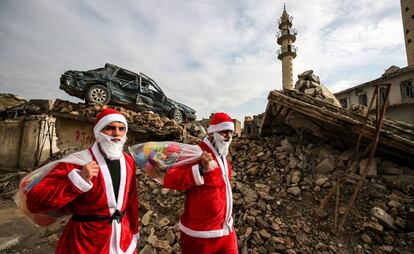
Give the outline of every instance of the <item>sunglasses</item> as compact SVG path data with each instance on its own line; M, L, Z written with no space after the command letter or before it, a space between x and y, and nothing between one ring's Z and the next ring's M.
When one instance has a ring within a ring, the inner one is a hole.
M108 131L116 131L118 129L120 131L126 131L126 127L109 126L108 126L107 126L103 128L103 130Z

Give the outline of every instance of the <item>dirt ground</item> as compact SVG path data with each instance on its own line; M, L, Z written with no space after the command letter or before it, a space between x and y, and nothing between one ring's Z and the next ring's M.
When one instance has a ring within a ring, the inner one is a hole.
M49 240L45 233L45 229L40 228L34 225L30 222L21 214L13 200L0 200L0 253L7 253L36 254L47 254L54 253L54 246L51 245ZM6 251L3 246L7 243L17 243L6 249ZM18 243L14 240L17 239Z

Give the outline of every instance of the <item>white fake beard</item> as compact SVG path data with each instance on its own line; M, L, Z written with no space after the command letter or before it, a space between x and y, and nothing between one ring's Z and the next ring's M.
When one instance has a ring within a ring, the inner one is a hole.
M116 160L120 159L123 153L123 147L127 139L127 137L125 134L122 138L117 138L115 139L120 139L120 141L113 141L111 140L116 138L115 137L109 136L105 134L101 133L96 137L100 147L104 153L108 160Z
M226 141L226 138L218 133L216 131L213 135L214 145L218 152L221 156L227 156L229 151L229 147L231 143L232 139L232 138Z

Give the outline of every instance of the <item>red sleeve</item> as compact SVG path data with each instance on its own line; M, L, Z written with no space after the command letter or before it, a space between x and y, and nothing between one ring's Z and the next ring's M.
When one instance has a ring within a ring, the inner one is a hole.
M135 163L134 161L132 168L131 177L130 181L131 181L128 195L128 199L127 204L125 208L125 215L127 216L130 226L131 230L133 234L137 234L139 230L138 213L138 196L136 179L135 174Z
M204 179L200 173L200 169L198 163L193 165L186 165L179 167L172 168L168 171L164 177L163 182L164 187L177 190L186 190L194 186L203 185L204 183Z
M92 184L83 180L77 172L76 165L65 163L59 163L56 167L49 172L42 180L27 193L27 199L26 204L29 211L33 213L36 213L48 211L63 207L72 201L80 194L92 188Z

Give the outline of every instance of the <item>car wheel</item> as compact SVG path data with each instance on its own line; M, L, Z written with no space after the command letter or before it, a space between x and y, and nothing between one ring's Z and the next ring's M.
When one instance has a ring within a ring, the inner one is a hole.
M180 124L184 122L184 118L183 114L181 110L175 108L175 109L172 110L171 117L173 119L178 123Z
M86 98L89 103L102 104L107 104L110 100L111 95L109 89L104 86L100 85L94 85L92 86L91 86L87 93L87 94Z

